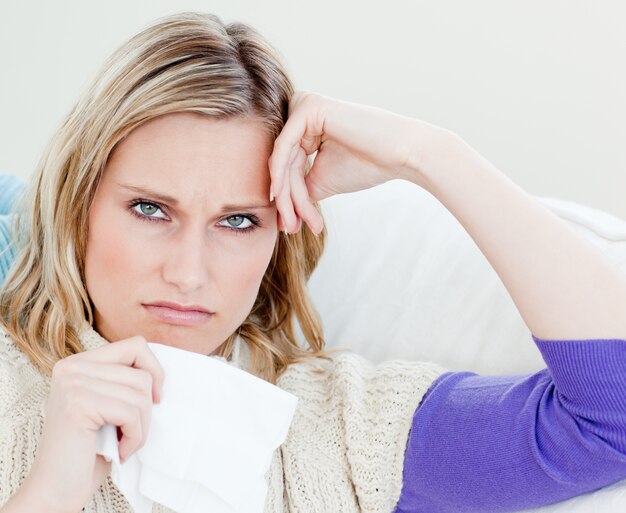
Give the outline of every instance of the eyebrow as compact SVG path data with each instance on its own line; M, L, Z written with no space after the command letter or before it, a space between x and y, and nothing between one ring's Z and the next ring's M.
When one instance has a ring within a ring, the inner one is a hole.
M144 187L140 187L127 184L118 183L119 186L132 192L140 194L156 200L176 207L180 202L175 198L162 194ZM255 209L268 209L272 207L272 205L268 203L262 203L260 204L256 203L254 204L243 205L233 204L226 204L222 205L220 211L224 212L236 210Z

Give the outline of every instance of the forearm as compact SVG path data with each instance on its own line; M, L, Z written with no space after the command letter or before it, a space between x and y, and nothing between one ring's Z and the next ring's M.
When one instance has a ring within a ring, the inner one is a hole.
M30 483L27 478L20 487L0 509L0 513L25 513L40 512L55 513L57 511L47 504L39 491L30 487ZM68 512L59 510L58 513L66 513Z
M33 496L29 496L28 494L18 492L13 495L5 505L0 509L0 513L30 513L34 511L40 511L40 504L37 504Z
M598 250L580 236L562 220L513 182L456 135L444 131L433 137L424 136L430 129L418 122L415 132L417 139L415 151L407 162L412 173L410 180L432 193L457 219L476 243L504 284L529 329L535 336L546 339L626 338L626 277ZM429 139L435 143L424 146Z

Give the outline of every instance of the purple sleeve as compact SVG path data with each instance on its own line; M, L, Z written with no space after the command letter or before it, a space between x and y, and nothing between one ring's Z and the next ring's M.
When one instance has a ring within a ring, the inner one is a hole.
M405 455L402 492L394 513L499 512L516 511L561 501L611 484L626 478L626 339L544 340L533 337L548 367L533 374L506 376L481 376L471 372L448 372L439 377L431 386L415 412Z

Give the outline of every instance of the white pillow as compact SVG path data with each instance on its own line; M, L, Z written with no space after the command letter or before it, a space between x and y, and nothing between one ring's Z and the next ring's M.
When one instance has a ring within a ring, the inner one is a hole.
M483 374L501 375L531 372L546 367L529 331L503 284L478 247L453 215L427 191L407 181L394 180L380 186L355 193L334 196L320 202L328 232L326 249L309 282L309 291L322 318L329 347L347 347L375 362L395 358L436 362L452 370L468 370ZM553 198L536 197L540 201L608 256L613 263L626 272L626 222L592 208Z
M534 372L546 367L529 331L498 276L459 222L429 192L406 181L395 180L371 189L332 197L320 202L328 232L326 250L309 282L309 291L323 321L328 347L346 347L376 362L396 358L418 361L434 361L452 370L467 370L479 373L504 375ZM626 273L626 222L599 210L554 198L535 197L604 253L617 266ZM626 479L611 486L552 505L526 511L530 513L613 513L626 510Z

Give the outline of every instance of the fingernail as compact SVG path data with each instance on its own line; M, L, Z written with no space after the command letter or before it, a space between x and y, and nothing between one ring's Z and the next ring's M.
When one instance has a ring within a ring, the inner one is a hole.
M274 200L274 196L272 190L270 190L270 194L269 199L270 197L270 203Z

